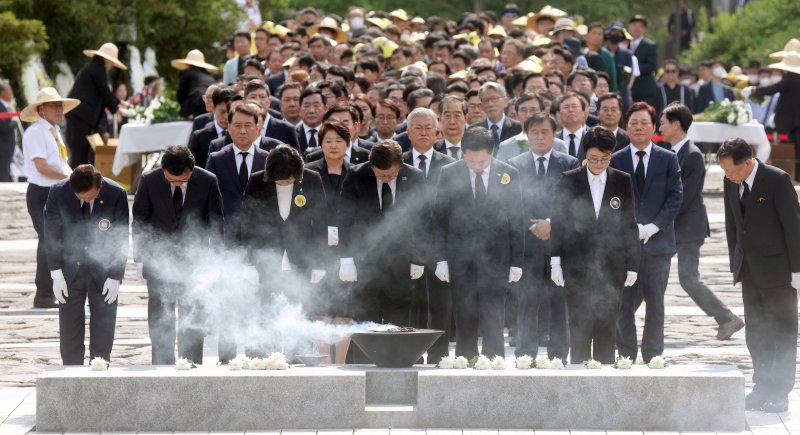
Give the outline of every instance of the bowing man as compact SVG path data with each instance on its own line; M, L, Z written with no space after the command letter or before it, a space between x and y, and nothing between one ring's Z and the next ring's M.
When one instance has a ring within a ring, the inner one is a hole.
M82 365L84 361L85 313L84 308L88 297L90 312L90 359L98 356L109 362L114 337L119 287L124 275L128 249L128 233L129 217L126 191L112 180L103 177L94 166L86 164L78 167L71 173L69 179L58 182L50 189L44 212L45 250L54 285L54 292L59 304L60 351L64 365Z
M613 132L598 126L589 130L583 143L588 165L564 173L555 188L551 236L551 279L556 285L564 288L570 327L570 362L575 365L591 359L607 364L615 361L615 328L623 288L635 284L641 256L634 210L634 198L629 174L609 167L616 142Z

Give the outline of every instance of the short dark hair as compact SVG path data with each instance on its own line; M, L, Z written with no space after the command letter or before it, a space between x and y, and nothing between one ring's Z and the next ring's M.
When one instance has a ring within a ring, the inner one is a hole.
M260 107L252 103L247 103L243 104L240 104L234 107L232 111L231 109L228 114L228 122L231 123L233 118L236 113L241 113L253 117L256 124L259 122L261 115L261 110L257 110L257 107ZM262 110L265 108L261 108Z
M441 116L445 110L445 106L450 103L458 103L460 106L463 114L466 116L468 109L467 105L467 101L463 98L457 96L451 95L446 95L441 99L439 106L439 115Z
M624 108L621 96L615 93L609 92L598 97L596 104L598 111L602 105L603 101L613 100L617 101L619 108L620 112L624 112Z
M69 177L69 185L74 193L78 194L87 192L93 188L100 188L102 180L102 175L100 171L91 164L82 164L73 170Z
M233 87L227 86L219 87L212 93L212 102L214 106L225 103L229 102L236 93L236 91Z
M309 86L301 92L300 99L300 105L302 106L304 100L309 97L315 95L320 95L323 105L326 104L327 97L324 95L318 87L313 86Z
M592 148L596 148L600 151L607 154L611 154L616 146L616 137L611 131L601 126L595 126L588 131L585 140L583 141L584 153L586 153Z
M195 159L192 153L188 147L184 145L173 145L166 148L161 160L161 167L172 175L177 176L183 175L186 170L193 171L195 164Z
M751 145L741 138L732 138L734 139L729 139L722 143L717 152L717 158L720 160L725 157L732 157L734 165L739 165L744 161L753 158L755 154Z
M686 106L677 102L673 102L666 106L662 111L663 116L671 123L677 121L679 121L681 128L684 133L688 131L693 121L693 116L690 109Z
M238 31L234 34L233 39L234 39L238 37L242 37L248 39L246 40L251 41L251 36L249 32L245 31Z
M369 60L362 60L356 63L356 68L360 68L363 70L368 70L372 71L376 73L379 73L380 68L376 61Z
M537 95L529 92L525 92L519 97L515 100L514 104L514 108L518 111L520 106L526 102L530 101L535 99L538 103L539 110L542 111L546 108L541 98Z
M396 140L389 139L380 141L371 148L369 157L369 161L372 166L378 169L385 170L389 169L393 166L403 164L402 148Z
M268 85L264 81L259 79L254 79L256 80L251 80L246 83L244 87L244 94L245 98L251 93L257 90L263 89L267 91L268 97L270 94Z
M479 151L483 150L493 154L495 144L492 135L485 127L479 126L468 129L462 140L462 151Z
M583 111L587 106L587 101L579 94L575 92L570 92L561 96L553 103L553 107L555 107L557 113L560 113L561 105L567 100L571 98L577 98L580 102Z
M303 168L303 160L298 151L294 148L285 144L281 144L269 152L266 160L265 169L264 180L268 181L287 180L293 177L296 182L302 180Z
M361 109L356 105L350 102L344 103L341 102L334 105L327 110L323 116L323 122L328 121L331 116L335 113L345 112L350 114L353 123L362 122L363 116Z
M349 145L351 140L350 132L346 125L340 121L335 119L331 119L329 120L325 120L321 128L319 133L320 143L321 144L326 134L331 133L335 134L344 140Z
M263 64L257 59L253 57L251 57L245 61L244 66L243 64L243 69L247 67L254 67L258 69L263 73L265 68Z
M398 119L399 118L400 118L402 114L401 109L390 100L388 99L384 99L380 101L379 101L375 108L374 112L376 112L378 107L384 107L389 109L393 111Z
M555 118L548 113L544 112L540 112L532 116L527 119L524 124L524 131L526 132L535 125L544 123L549 122L549 123L554 133L557 128L557 124Z
M657 124L656 112L654 108L645 102L636 102L631 106L626 115L626 119L629 120L632 114L639 111L645 111L649 114L652 124L655 125Z
M407 100L407 105L410 110L416 108L416 104L419 99L428 97L433 98L435 93L430 89L426 88L419 88L409 93Z
M294 82L289 82L281 86L278 90L278 99L282 98L282 95L286 90L295 89L301 92L302 95L303 87L300 83Z
M350 69L337 66L333 66L328 69L327 75L334 75L345 78L345 82L353 82L355 79L355 73Z
M582 75L588 78L592 83L592 88L595 88L597 85L597 75L596 71L590 68L577 68L567 77L566 84L571 87L573 82L577 75Z

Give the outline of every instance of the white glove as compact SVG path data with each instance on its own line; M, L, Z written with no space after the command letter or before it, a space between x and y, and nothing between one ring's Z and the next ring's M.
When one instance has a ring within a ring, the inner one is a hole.
M510 267L509 276L509 283L514 283L518 282L521 278L523 273L522 269L518 267Z
M120 281L110 278L109 278L104 282L103 288L102 295L105 295L104 301L108 304L112 304L117 300L119 292L120 285Z
M637 224L639 236L640 241L644 241L647 237L647 233L644 228L644 225L640 224Z
M629 287L635 284L637 280L638 275L637 272L629 271L627 271L626 281L625 281L624 285L625 287Z
M256 267L251 265L245 265L242 271L242 278L249 283L253 285L258 285L260 280L258 271Z
M749 98L754 91L755 91L755 87L753 86L750 86L746 87L740 91L741 95L745 98Z
M323 270L312 270L311 273L310 281L312 284L316 284L320 282L325 276L327 271Z
M797 290L800 291L800 272L793 272L792 275L791 285Z
M144 280L143 274L144 268L144 267L143 263L135 263L137 274L138 279L143 280Z
M423 275L424 271L424 266L416 265L411 263L410 268L410 275L412 280L414 280L418 279Z
M327 242L328 246L338 246L339 242L338 229L338 227L329 226L327 227L328 231L328 240Z
M443 282L449 282L449 267L447 261L441 261L437 262L437 266L435 272L435 276Z
M65 279L62 278L58 279L53 279L53 290L55 298L57 299L59 303L64 304L66 303L66 299L68 295L67 283L66 283Z
M341 281L348 282L357 282L357 271L356 267L352 258L341 258L340 261L339 277Z
M563 272L560 264L551 265L551 279L555 284L555 285L560 287L564 287L565 283L564 281Z

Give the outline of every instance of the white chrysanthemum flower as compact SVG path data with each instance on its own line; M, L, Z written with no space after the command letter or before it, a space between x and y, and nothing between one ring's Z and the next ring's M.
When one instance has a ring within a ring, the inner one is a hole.
M96 371L104 371L108 369L108 362L102 358L100 357L94 357L90 362L90 364L91 370Z
M439 368L446 369L453 369L455 364L455 358L451 356L445 356L443 357L442 357L438 365Z
M484 356L485 355L480 355L477 360L474 366L474 369L479 370L486 370L490 369L491 365L491 362L488 357Z
M545 369L550 368L550 362L547 356L541 355L536 357L535 362L535 368L540 369Z
M265 360L261 358L253 358L250 362L250 369L253 370L266 370L267 366L266 364L266 360Z
M594 360L589 360L584 363L584 366L589 369L599 369L602 367L602 363L598 361Z
M494 370L505 370L506 368L506 362L504 358L500 356L495 356L493 360L491 362L491 368Z
M665 360L662 356L656 356L652 358L648 364L648 367L652 369L663 369L667 366L667 362Z
M244 362L243 360L238 358L234 358L229 361L227 365L228 369L228 370L235 371L239 371L243 369L244 367Z
M554 369L560 369L564 368L564 366L563 362L559 357L558 359L557 357L552 359L552 361L550 361L550 365L549 368Z
M616 359L616 361L614 365L614 368L621 369L629 369L633 366L633 361L628 357L621 357Z
M524 355L517 358L516 359L516 368L519 369L530 369L533 363L533 358L528 355Z
M463 356L458 356L457 358L456 356L454 363L453 368L458 369L464 369L468 368L469 362L467 358Z
M191 365L192 365L188 360L187 358L180 358L176 360L175 365L176 369L179 370L187 370L191 369Z

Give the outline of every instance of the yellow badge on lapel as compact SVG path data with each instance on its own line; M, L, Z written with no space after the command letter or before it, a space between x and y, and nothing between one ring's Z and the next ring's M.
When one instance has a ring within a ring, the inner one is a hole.
M501 176L501 181L500 179L501 184L506 185L510 183L511 179L510 175L507 173L503 173Z
M582 168L583 167L587 166L588 162L588 159L584 159L581 164Z
M294 202L297 207L304 207L306 204L306 199L304 195L300 194L299 194L295 197Z

